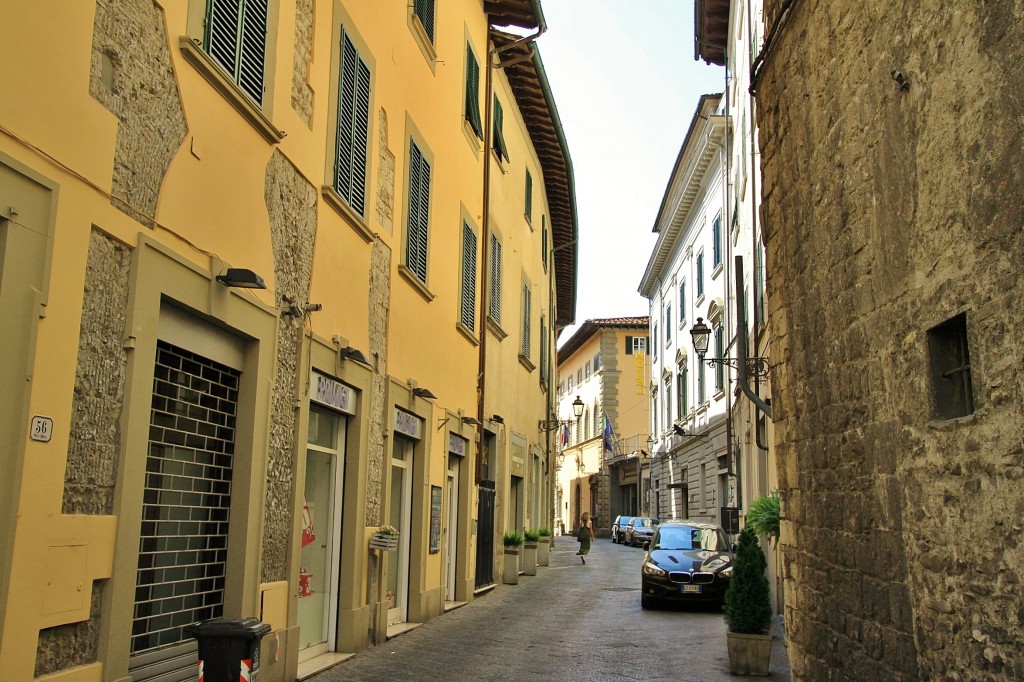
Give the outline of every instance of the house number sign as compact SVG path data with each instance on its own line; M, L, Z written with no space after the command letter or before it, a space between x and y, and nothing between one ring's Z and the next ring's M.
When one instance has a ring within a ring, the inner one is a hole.
M49 417L35 415L32 419L30 433L31 440L41 442L50 442L53 430L53 420Z

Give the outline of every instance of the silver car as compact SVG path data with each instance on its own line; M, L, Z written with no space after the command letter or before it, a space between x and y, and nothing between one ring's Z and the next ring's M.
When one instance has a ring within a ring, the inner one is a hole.
M648 542L653 535L656 528L659 523L657 519L646 517L633 517L626 527L624 534L624 541L631 546L642 546L644 542Z

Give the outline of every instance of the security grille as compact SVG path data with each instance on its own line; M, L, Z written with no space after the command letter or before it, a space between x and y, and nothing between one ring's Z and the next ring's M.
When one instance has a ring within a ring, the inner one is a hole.
M151 412L149 450L147 458L131 650L133 655L188 640L181 629L188 624L222 615L233 454L239 372L168 343L158 341Z

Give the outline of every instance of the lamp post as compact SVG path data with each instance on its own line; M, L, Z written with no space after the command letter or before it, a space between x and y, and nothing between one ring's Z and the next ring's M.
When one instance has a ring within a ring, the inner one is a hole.
M563 426L569 426L577 422L582 416L584 407L584 403L578 395L571 405L573 410L574 418L570 420L560 420L556 419L550 420L540 420L538 424L539 429L550 432Z
M693 346L700 362L706 363L712 367L719 365L726 366L736 369L744 369L747 375L751 375L767 379L769 372L767 359L759 357L749 357L733 358L729 357L705 358L708 348L712 329L704 323L703 318L698 317L696 322L690 330L693 342Z

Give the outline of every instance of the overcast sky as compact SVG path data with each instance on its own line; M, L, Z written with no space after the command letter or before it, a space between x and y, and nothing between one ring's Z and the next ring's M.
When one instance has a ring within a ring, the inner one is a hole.
M648 315L647 301L637 291L656 239L652 228L671 169L701 95L724 90L724 69L694 60L693 0L543 0L542 7L549 30L537 41L565 133L573 165L580 240L576 315L577 325L566 329L558 339L561 346L586 319Z

